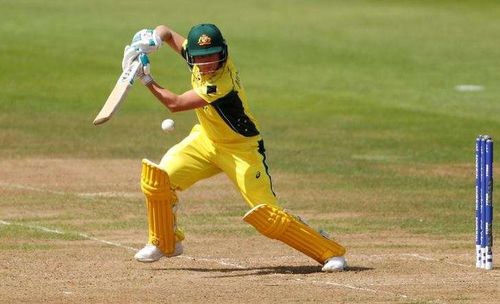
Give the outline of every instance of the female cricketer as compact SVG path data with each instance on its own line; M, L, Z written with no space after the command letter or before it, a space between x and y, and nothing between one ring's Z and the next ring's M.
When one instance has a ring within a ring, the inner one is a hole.
M167 151L158 165L146 159L142 162L141 188L146 197L149 237L147 245L135 254L135 260L142 262L154 262L163 257L170 257L182 254L184 234L176 225L176 210L177 198L175 192L187 189L196 182L224 172L238 189L251 209L242 218L266 237L279 240L312 258L323 265L322 270L328 272L344 270L347 264L344 257L345 248L323 234L313 229L298 217L281 208L273 191L266 161L264 145L258 123L249 109L247 98L238 73L230 57L227 45L219 29L214 24L199 24L190 29L187 39L166 26L160 25L155 28L142 30L135 34L131 44L125 48L123 63L124 70L134 60L139 60L141 64L137 77L161 103L172 112L194 110L199 121L187 137ZM148 54L158 49L165 42L186 61L191 71L191 89L179 95L159 85L151 75Z

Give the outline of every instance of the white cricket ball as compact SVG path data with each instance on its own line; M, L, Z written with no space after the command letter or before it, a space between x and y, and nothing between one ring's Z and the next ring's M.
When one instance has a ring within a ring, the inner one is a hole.
M162 130L166 132L170 132L174 130L175 129L174 124L175 124L173 120L171 119L164 119L161 125Z

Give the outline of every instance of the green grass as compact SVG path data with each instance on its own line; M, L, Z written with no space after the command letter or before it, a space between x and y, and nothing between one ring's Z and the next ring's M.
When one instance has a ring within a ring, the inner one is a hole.
M62 233L57 233L41 229L30 221L27 225L22 222L16 222L9 225L0 225L0 232L4 243L15 242L17 247L25 249L29 249L31 245L35 248L39 245L43 247L43 245L30 243L35 240L80 240L84 239L75 232L60 231ZM4 248L3 243L0 248ZM51 229L51 228L43 226L46 228Z
M0 1L3 16L0 32L0 143L0 158L160 158L166 149L187 133L195 121L194 113L169 114L140 84L136 86L118 114L106 125L94 127L91 123L119 74L123 46L138 29L165 23L185 36L192 24L208 21L219 24L229 44L231 54L239 69L253 109L263 129L271 171L304 176L303 181L292 186L308 191L326 191L324 196L312 198L287 196L288 186L281 186L283 202L296 210L364 213L362 218L342 218L337 221L319 220L312 222L347 234L399 229L413 233L454 235L473 231L473 145L476 134L487 133L499 139L500 47L500 5L495 1L228 1L211 1L207 9L193 9L192 2L144 0L139 7L135 1L33 1ZM105 221L114 214L97 201L78 207L82 215L67 211L41 221L72 230L86 226L70 222L81 216L98 216L87 229L134 229L141 226L141 217L127 218L128 212L142 212L140 207L123 206L123 216ZM189 89L189 75L185 63L164 46L152 59L152 72L160 83L179 93ZM434 166L467 166L471 174L428 175L399 172L408 168L424 171ZM194 215L185 223L205 225L212 219L223 226L225 219L233 219L240 210L224 209L220 214ZM46 204L36 207L42 196L34 193L10 202L27 202L43 212L67 203L69 198L51 197L54 207ZM177 134L171 137L161 132L159 124L167 116L176 120ZM478 84L486 88L479 92L458 92L453 88L460 84ZM214 202L215 206L224 206L225 202ZM214 226L213 231L225 230ZM11 204L4 200L2 206Z

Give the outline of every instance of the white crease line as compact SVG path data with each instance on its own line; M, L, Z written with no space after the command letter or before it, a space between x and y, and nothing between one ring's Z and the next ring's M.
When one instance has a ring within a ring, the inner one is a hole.
M322 285L326 285L340 287L349 289L354 290L362 291L379 294L384 294L392 296L399 297L405 299L409 299L408 295L394 293L380 290L363 287L359 287L347 284L342 284L334 282L328 281L320 281L314 280L310 281L301 279L296 279L296 281L303 283L310 283Z
M24 227L36 230L52 233L64 235L65 233L61 231L44 227L33 225L21 224L17 223L13 223L1 220L0 219L0 224L9 225L15 225Z
M337 283L329 281L320 281L314 280L310 281L301 279L296 279L297 282L306 283L312 283L320 285L324 285L335 286L349 289L362 291L380 294L384 294L401 298L414 300L405 295L384 291L363 287L359 287L351 285ZM238 264L226 262L220 259L200 258L183 255L177 257L186 259L195 260L213 263L216 263L223 266L227 266L234 267L240 269L247 269L247 267ZM16 223L9 222L0 220L0 224L7 225L15 225L28 228L42 231L52 233L63 235L67 235L69 234L59 230L36 225L31 225ZM136 248L109 241L96 238L83 233L76 233L77 235L86 239L113 246L130 250L136 252L139 250ZM428 258L426 259L433 260Z
M18 223L14 223L1 220L0 219L0 224L9 225L14 225L32 229L50 233L58 234L63 235L68 235L70 234L59 230L36 225L22 224ZM96 241L101 243L132 250L137 251L138 249L117 243L99 239L96 238L83 233L74 233L77 235L86 239Z
M428 257L423 256L418 254L412 253L404 253L400 255L405 256L407 256L414 257L421 260L428 261L437 261L436 259Z
M111 198L116 197L137 198L140 198L144 196L140 193L128 192L98 192L94 193L75 193L76 195L84 197L107 197Z
M12 184L8 183L0 182L0 186L4 188L15 189L28 190L38 192L43 192L53 194L62 195L66 195L66 193L65 192L50 190L41 188L37 188L29 186L16 184Z
M132 247L120 244L120 243L113 242L96 238L83 233L78 233L78 235L85 238L89 240L91 240L105 244L126 249L132 250L132 251L136 252L139 250L136 248Z
M234 267L240 269L247 269L247 267L232 263L226 262L222 260L218 259L201 258L197 258L184 255L180 255L182 256L178 256L178 258L183 258L193 260L209 262L215 262L221 265L226 266Z
M418 259L426 261L439 262L455 266L458 266L470 268L474 267L472 265L468 265L452 262L445 261L437 259L424 256L417 254L414 253L410 254L402 254L403 256L407 256L414 257Z
M30 191L40 192L59 195L75 195L81 197L91 198L98 197L126 197L128 198L141 197L141 193L127 192L98 192L92 193L80 192L82 193L76 192L71 192L57 191L43 188L39 188L30 186L0 182L0 187L11 189L29 190Z
M58 230L36 225L32 225L17 223L8 222L0 219L0 224L7 225L14 225L32 229L46 232L51 233L63 235L70 235L68 233ZM90 236L84 233L76 233L76 235L86 239L113 246L130 250L136 253L139 249L118 243L100 239ZM177 257L182 258L193 260L215 263L219 264L223 266L228 266L243 269L247 268L238 264L226 262L219 259L201 258L184 255L183 255Z
M352 257L350 258L367 259L372 259L370 260L380 259L384 260L388 258L388 257L393 258L397 258L401 259L406 258L410 258L414 260L426 261L431 262L437 262L455 266L470 268L475 267L472 265L470 265L453 262L446 261L439 259L429 257L414 253L400 253L398 254L385 254L363 255L348 255L347 258Z
M460 284L462 285L472 283L470 282L466 282L464 278L444 279L446 278L436 279L431 279L423 277L424 278L417 278L413 281L396 282L378 283L371 283L367 285L374 287L396 287L405 286L403 287L412 286L422 286L429 285L436 286L444 284ZM481 286L484 287L489 285L496 286L498 282L490 281L486 281L484 282L480 282Z

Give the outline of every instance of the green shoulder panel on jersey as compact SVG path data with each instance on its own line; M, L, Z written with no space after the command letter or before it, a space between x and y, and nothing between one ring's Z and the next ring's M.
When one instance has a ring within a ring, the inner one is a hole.
M251 120L245 112L242 102L237 92L233 90L226 95L209 104L217 111L217 112L227 125L234 131L246 137L250 137L255 136L260 134L256 127L255 123Z

